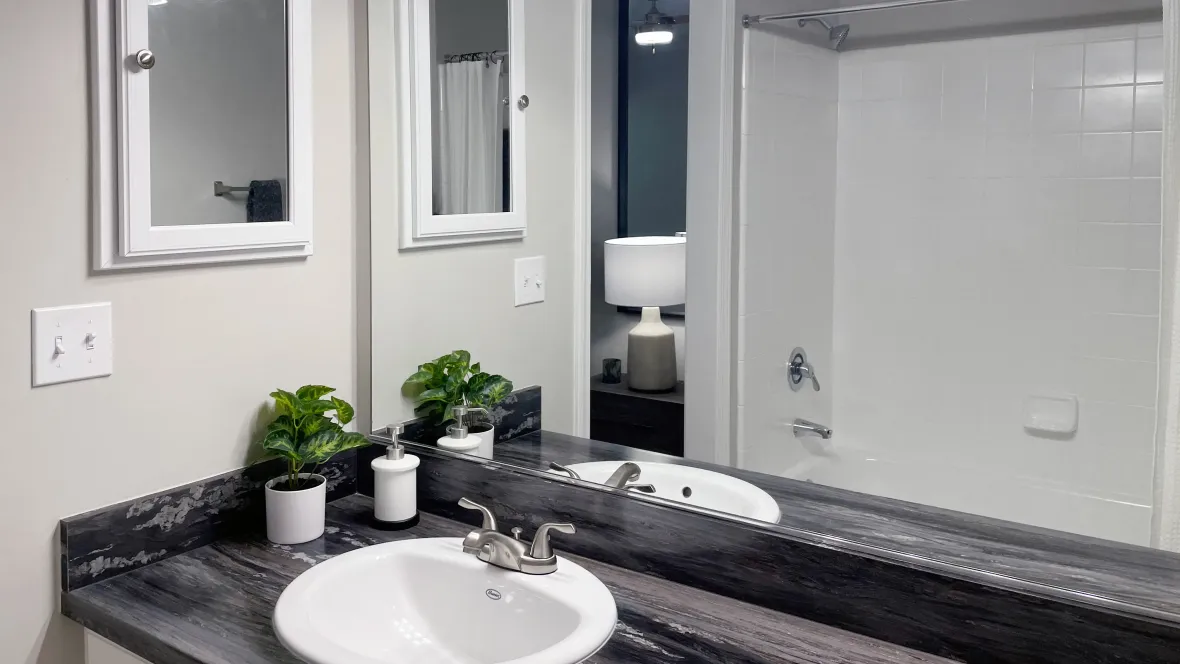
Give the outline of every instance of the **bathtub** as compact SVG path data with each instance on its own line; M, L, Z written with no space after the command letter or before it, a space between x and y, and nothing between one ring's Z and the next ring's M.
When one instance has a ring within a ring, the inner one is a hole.
M813 455L785 471L784 476L843 489L1058 530L1147 546L1150 542L1152 504L1070 490L1059 485L971 468L884 459L865 452L841 449L824 455Z

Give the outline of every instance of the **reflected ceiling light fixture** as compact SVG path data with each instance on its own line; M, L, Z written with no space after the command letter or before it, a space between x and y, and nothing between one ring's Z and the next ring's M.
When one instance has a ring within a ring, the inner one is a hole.
M148 0L148 6L158 6L167 4L169 0Z
M672 42L674 38L672 26L687 21L687 17L672 17L661 12L658 7L658 0L651 0L651 6L642 23L637 25L635 36L635 42L641 46L652 46L654 54L655 46L666 45Z

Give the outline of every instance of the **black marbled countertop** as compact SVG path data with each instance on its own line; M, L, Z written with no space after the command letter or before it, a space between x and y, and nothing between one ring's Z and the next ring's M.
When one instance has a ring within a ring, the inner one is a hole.
M727 468L603 442L540 430L496 445L495 461L546 471L551 460L564 465L590 461L647 461L688 465L723 472L761 487L778 502L782 515L779 525L784 528L833 536L880 551L886 559L890 552L906 557L903 564L921 566L923 561L956 567L961 577L1087 605L1110 606L1121 612L1174 623L1180 622L1180 554L1057 531L825 486L751 471Z
M231 537L62 594L63 613L128 650L158 664L294 664L298 661L278 643L271 626L272 609L285 586L313 564L359 547L410 537L450 537L466 535L471 526L426 514L419 525L405 532L381 532L365 525L371 510L371 499L351 495L328 505L328 530L323 538L303 545L274 545L259 537ZM609 587L616 599L620 619L611 642L590 661L596 664L704 663L888 664L950 661L713 594L575 556L568 556L594 573Z

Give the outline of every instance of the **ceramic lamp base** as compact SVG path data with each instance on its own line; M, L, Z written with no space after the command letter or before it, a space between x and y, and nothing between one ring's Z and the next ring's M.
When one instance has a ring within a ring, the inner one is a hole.
M628 388L634 391L645 392L667 392L675 389L677 382L677 373L674 331L661 321L659 307L644 307L642 311L641 322L630 331L628 337L628 357L627 370Z

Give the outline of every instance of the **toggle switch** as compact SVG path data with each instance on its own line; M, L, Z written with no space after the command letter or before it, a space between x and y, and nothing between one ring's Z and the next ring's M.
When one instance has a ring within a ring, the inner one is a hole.
M87 305L34 309L32 313L32 383L33 387L111 375L113 367L112 349L113 335L111 305L107 302Z
M514 269L515 283L514 294L515 306L521 306L545 301L545 260L543 256L523 258L515 259Z

